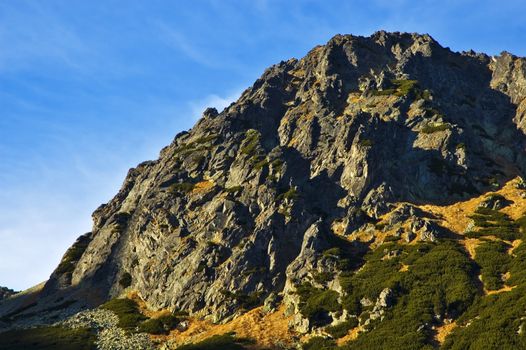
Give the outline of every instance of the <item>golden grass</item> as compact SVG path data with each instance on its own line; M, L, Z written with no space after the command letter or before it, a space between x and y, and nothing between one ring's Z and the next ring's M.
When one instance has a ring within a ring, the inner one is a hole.
M435 328L436 333L435 334L435 340L441 345L443 344L447 336L455 329L457 325L456 322L450 322L452 323L447 323Z
M154 336L155 341L162 342L169 341L175 346L187 343L195 343L215 335L233 332L239 337L255 339L254 349L268 348L275 349L277 344L287 344L292 345L293 339L298 339L298 335L289 328L289 322L293 316L285 316L285 305L281 305L276 312L268 314L264 313L261 307L249 311L224 324L215 324L209 321L190 318L189 328L182 332L175 330L166 336ZM479 204L483 201L487 194L479 197L445 206L431 205L423 205L419 208L433 215L442 226L459 235L459 243L464 246L472 260L476 257L476 249L482 241L475 238L467 238L463 235L471 220L469 216L473 214ZM526 199L520 198L520 191L515 188L517 178L506 183L497 193L514 202L502 210L513 219L517 219L524 214L526 207ZM340 221L334 221L331 228L334 233L348 240L360 240L367 241L374 237L373 247L379 244L388 236L395 232L355 232L348 236L343 236L345 229L344 223ZM438 344L442 344L446 338L457 326L454 321L435 328L435 339ZM146 305L136 293L128 296L137 301L143 313L150 317L155 317L167 312L167 310L155 311L149 311ZM337 340L339 346L356 339L363 330L360 326L350 330L347 335ZM215 185L210 181L203 181L195 185L194 191L201 192L207 191ZM496 294L511 291L515 286L506 285L502 288L494 291L483 290L486 295ZM514 240L508 252L512 256L514 251L520 244L522 240ZM399 272L405 272L409 270L410 266L402 264ZM297 136L290 141L288 145L294 145L297 141ZM357 97L353 96L351 103L360 103ZM389 213L381 218L381 222L387 221ZM509 277L509 273L503 276L505 281ZM308 115L301 118L308 122ZM309 339L309 335L302 337L303 340ZM404 225L403 226L406 230L410 229Z
M421 209L431 213L441 220L441 225L450 230L458 234L463 234L471 220L469 216L473 214L479 205L485 198L487 194L485 194L478 197L446 206L430 205L424 205L420 206ZM500 190L488 193L498 193L514 203L500 210L515 220L521 217L524 213L526 209L526 199L520 197L520 191L514 188L519 179L515 178L504 185Z
M522 240L520 239L516 239L518 240L514 240L511 244L511 248L508 250L508 254L513 256L514 255L514 251L522 242Z
M467 238L460 241L460 242L465 248L469 255L471 259L475 259L476 253L476 249L480 243L481 243L479 239L473 238Z
M214 185L213 181L209 180L205 180L195 184L193 189L192 192L192 193L196 194L201 193L205 193L209 191Z
M490 295L497 294L505 292L508 292L517 287L515 286L511 286L505 285L504 287L498 290L494 290L488 291L485 289L484 290L486 295Z
M156 318L167 315L171 314L171 311L167 309L157 310L151 310L143 299L142 299L137 291L131 291L126 294L126 298L130 299L136 302L139 308L139 311L144 315L150 318Z
M183 332L175 330L171 332L169 336L156 336L155 339L159 341L165 341L170 340L175 346L179 345L198 342L212 336L233 332L239 337L250 338L254 340L256 344L254 349L263 348L276 348L278 343L290 344L293 338L296 334L290 330L288 325L293 316L285 316L285 306L281 305L274 313L264 313L261 306L239 316L232 320L224 324L214 324L208 321L192 319L190 321L189 328Z
M358 326L354 328L350 330L349 330L348 334L341 338L337 339L337 345L340 346L352 341L356 340L359 335L363 330L363 328L362 326Z

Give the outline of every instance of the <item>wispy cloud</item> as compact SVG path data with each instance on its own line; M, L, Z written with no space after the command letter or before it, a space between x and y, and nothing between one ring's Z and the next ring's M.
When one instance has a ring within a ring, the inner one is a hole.
M214 107L220 112L225 108L229 106L233 102L234 102L240 97L243 90L239 89L223 97L216 94L211 94L201 99L189 102L192 117L196 120L200 117L205 109L209 107Z
M199 48L194 44L191 43L187 36L186 36L181 32L171 27L167 24L161 21L157 21L156 24L160 31L163 36L168 44L186 56L190 59L199 64L212 68L220 67L220 64L216 61L210 58L210 56L203 50Z
M13 6L11 2L0 2L0 54L0 70L26 68L37 61L47 60L62 64L75 69L79 69L79 64L89 58L91 52L85 45L79 35L71 28L67 26L51 12L43 7L37 2L26 2L21 7Z

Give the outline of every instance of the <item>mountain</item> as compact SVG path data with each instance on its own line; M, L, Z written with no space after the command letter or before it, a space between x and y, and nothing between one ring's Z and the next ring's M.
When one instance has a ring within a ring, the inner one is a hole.
M101 310L118 313L124 307L140 311L136 325L158 322L154 314L163 311L179 315L177 329L156 341L171 349L188 340L183 334L200 322L209 322L208 329L248 332L245 336L262 340L261 329L245 326L257 321L283 336L250 345L236 343L229 348L287 347L304 342L304 349L330 349L347 342L348 349L492 348L526 348L523 330L526 300L526 247L522 243L526 189L521 177L526 169L526 60L505 52L497 57L471 52L455 53L427 35L378 32L369 37L338 35L300 59L289 59L271 67L234 103L220 112L210 107L191 130L178 134L155 161L147 161L130 170L118 195L93 213L93 230L77 239L43 287L7 299L0 304L4 328L56 322L78 312L104 304ZM210 341L233 341L216 336ZM71 326L71 318L60 327Z

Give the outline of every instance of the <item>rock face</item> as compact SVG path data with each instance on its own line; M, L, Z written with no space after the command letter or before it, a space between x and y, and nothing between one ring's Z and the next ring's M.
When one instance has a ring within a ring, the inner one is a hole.
M221 112L208 108L192 130L178 134L172 143L161 151L159 160L145 162L130 170L119 193L93 213L94 228L70 248L44 288L42 295L52 296L69 291L87 291L98 296L99 302L118 295L128 288L137 291L150 307L179 309L220 322L243 310L269 301L295 288L300 281L311 278L312 271L325 272L334 270L334 266L322 257L335 233L346 236L377 221L379 217L396 209L393 203L444 204L479 195L526 171L526 60L506 53L496 57L470 52L456 53L442 47L428 35L389 33L381 31L369 37L337 35L325 45L316 47L300 60L290 59L271 67L234 103ZM440 233L434 223L407 205L392 216L393 222L410 220L409 241L419 232L422 240L434 241ZM373 235L372 242L352 242L348 249L359 255L376 239ZM391 301L388 289L377 302L379 310ZM284 298L294 309L297 305L295 298Z
M16 293L14 290L4 287L0 287L0 300L2 300L7 298Z

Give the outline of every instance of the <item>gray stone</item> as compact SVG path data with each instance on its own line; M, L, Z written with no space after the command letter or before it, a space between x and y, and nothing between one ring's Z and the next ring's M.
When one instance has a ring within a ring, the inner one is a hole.
M126 288L137 291L153 309L182 309L193 315L206 315L218 322L237 314L244 305L239 295L254 297L260 305L272 293L284 295L284 301L297 315L299 302L294 288L314 271L335 271L335 261L322 255L330 247L331 224L337 220L343 223L345 236L393 211L392 222L398 225L413 220L405 241L412 241L416 232L423 241L437 241L443 232L437 223L419 214L409 203L447 204L488 191L494 186L480 179L495 178L496 184L526 171L526 101L525 59L505 53L497 57L452 52L427 35L379 32L369 37L338 35L300 59L291 59L272 66L235 102L220 112L209 108L191 130L178 134L155 161L144 162L129 171L117 196L94 211L92 232L80 237L47 282L33 310L27 310L25 318L56 305L55 299L76 300L75 308L85 308L120 295ZM13 296L0 302L0 318L13 310L22 296ZM407 91L397 90L394 79L415 80L419 82ZM299 315L295 327L306 331L310 324ZM371 231L371 240L352 245L352 249L365 249L376 233ZM97 291L97 298L81 303L87 291ZM122 276L131 276L129 287L119 283ZM109 332L107 338L118 339L121 335ZM77 311L68 307L68 315Z

